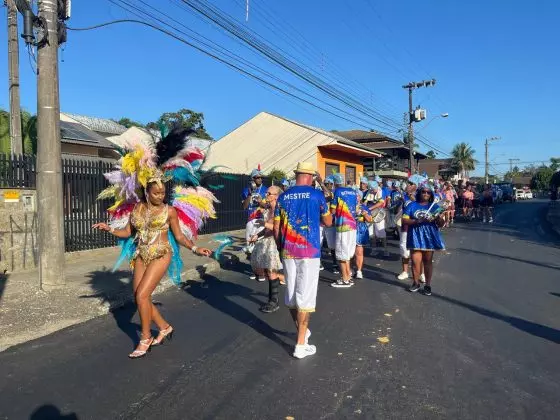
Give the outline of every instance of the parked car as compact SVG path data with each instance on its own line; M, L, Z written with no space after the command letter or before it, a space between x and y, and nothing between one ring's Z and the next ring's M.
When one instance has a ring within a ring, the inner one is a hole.
M524 190L525 198L526 199L531 199L533 198L533 194L531 190Z
M524 200L526 198L524 190L520 189L517 189L515 195L516 200Z

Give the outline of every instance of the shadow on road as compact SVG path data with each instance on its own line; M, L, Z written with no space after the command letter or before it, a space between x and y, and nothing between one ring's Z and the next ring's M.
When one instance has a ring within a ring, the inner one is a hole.
M131 321L136 312L136 305L132 303L123 304L128 298L132 292L131 272L128 270L118 270L114 272L107 270L99 270L91 272L87 275L89 278L89 283L94 292L93 294L80 296L80 298L100 298L104 304L108 304L112 308L110 312L114 319L119 329L129 336L135 346L139 336L140 325ZM124 283L122 279L128 279Z
M286 336L291 334L286 332L277 330L273 328L268 324L250 311L229 298L239 297L248 301L256 306L260 306L265 303L265 299L259 299L256 297L266 297L263 293L256 292L250 288L236 283L221 280L216 277L206 273L203 277L203 282L192 281L188 280L181 289L193 297L206 303L221 312L250 327L257 332L277 344L290 354L293 350L292 346L283 341L278 335Z
M62 414L59 408L53 405L48 404L39 407L33 412L29 418L29 420L78 420L78 417L74 412L66 415Z
M553 269L560 270L560 266L553 265L527 260L522 259L498 254L491 253L478 251L472 249L460 248L453 248L454 250L466 252L475 254L480 255L489 256L497 258L520 262L541 267Z
M550 292L550 294L556 296L556 297L560 297L560 293Z
M532 322L516 317L509 316L496 312L471 304L449 297L434 293L433 296L441 300L467 309L484 316L505 322L520 330L530 334L547 340L560 345L560 330L556 329Z

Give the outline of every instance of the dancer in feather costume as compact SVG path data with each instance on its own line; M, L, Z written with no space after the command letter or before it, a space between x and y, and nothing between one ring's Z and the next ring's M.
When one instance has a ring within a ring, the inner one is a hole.
M141 321L142 337L136 349L130 354L130 358L144 357L152 346L159 345L172 338L173 328L162 316L151 300L152 293L163 277L166 271L175 284L180 284L182 267L179 249L180 244L197 255L210 257L212 250L197 247L194 243L198 232L207 219L216 217L214 205L217 201L213 194L201 186L201 167L205 156L199 149L186 147L190 130L178 128L172 130L157 143L150 138L123 142L120 146L123 152L115 171L105 174L110 186L100 193L99 199L114 199L115 203L109 208L110 222L96 224L92 228L110 232L120 240L122 251L114 270L127 259L133 270L133 288ZM166 181L173 181L175 185L171 206L165 203ZM160 331L156 338L152 338L150 328L153 321Z

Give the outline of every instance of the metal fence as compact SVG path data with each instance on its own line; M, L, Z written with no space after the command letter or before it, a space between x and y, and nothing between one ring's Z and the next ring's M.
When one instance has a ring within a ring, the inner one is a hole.
M107 209L112 203L108 200L98 201L97 196L108 184L103 175L112 169L112 164L106 160L76 159L62 159L65 243L66 252L79 251L114 246L116 242L114 237L106 233L90 230L93 223L107 221ZM243 190L250 182L249 176L234 174L217 174L207 182L214 187L213 191L220 203L216 204L217 218L209 221L202 229L201 234L209 234L244 228L247 220L246 214L241 205L241 195ZM36 161L34 156L20 156L0 155L0 188L36 188ZM173 186L168 184L168 201L171 196ZM271 185L271 179L266 177L262 180L267 185Z

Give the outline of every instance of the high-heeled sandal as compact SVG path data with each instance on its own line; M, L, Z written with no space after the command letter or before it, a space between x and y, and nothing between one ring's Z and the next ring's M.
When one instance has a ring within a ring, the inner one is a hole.
M169 325L168 327L160 331L157 338L153 341L152 346L158 346L163 344L165 340L171 341L173 337L174 330L172 326Z
M129 358L134 359L140 358L144 357L147 353L151 351L151 347L154 341L154 340L153 336L148 339L140 340L138 347L143 346L147 347L146 348L145 350L135 349L132 353L128 355Z

